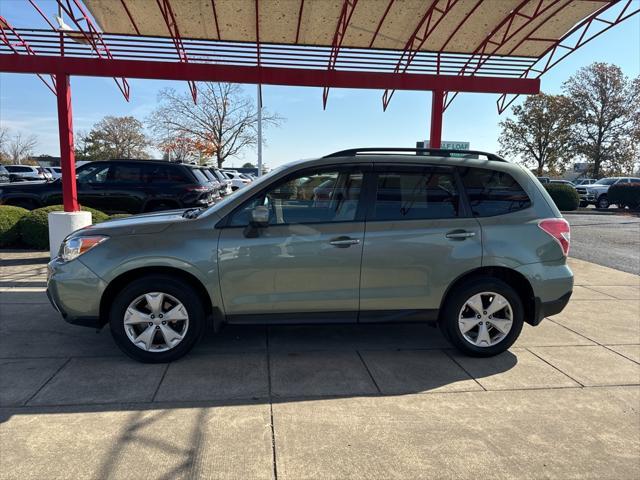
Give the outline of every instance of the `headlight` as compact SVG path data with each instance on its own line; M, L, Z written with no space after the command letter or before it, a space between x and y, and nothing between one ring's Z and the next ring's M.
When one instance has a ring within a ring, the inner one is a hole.
M60 256L63 261L67 262L76 258L91 249L108 239L108 236L97 235L92 236L79 236L68 239L65 240L61 246L60 252Z

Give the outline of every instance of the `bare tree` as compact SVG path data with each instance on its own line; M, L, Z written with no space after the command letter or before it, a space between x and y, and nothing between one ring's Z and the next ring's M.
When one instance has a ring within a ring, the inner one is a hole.
M6 145L8 141L9 136L9 132L8 128L0 126L0 160L4 161L7 157L6 150L5 152Z
M622 72L620 67L604 63L595 63L581 69L566 82L563 87L571 102L571 110L573 114L573 143L575 152L585 157L593 165L592 173L596 178L603 172L608 174L631 173L635 157L638 152L638 140L640 136L640 77L631 81Z
M522 105L514 106L512 110L514 118L510 118L500 123L502 130L499 140L502 154L518 156L525 165L532 164L536 167L537 175L542 175L545 169L550 173L555 174L562 173L566 168L566 164L571 152L570 138L571 126L571 120L568 111L569 102L566 97L543 94L529 96Z
M225 83L200 83L199 87L198 103L194 104L190 95L177 92L173 89L162 90L158 96L160 105L146 121L154 133L164 139L187 139L203 157L215 157L220 168L227 158L235 156L247 148L251 148L257 146L257 110L253 99L243 95L240 85ZM263 109L262 115L263 125L279 125L283 119L276 114L270 114Z
M84 136L79 138L78 147L76 152L81 154L80 158L86 158L96 160L105 160L119 158L150 158L147 149L151 143L144 132L143 123L131 116L119 117L107 116L95 124L90 132Z
M33 151L38 142L35 135L24 136L21 132L18 132L8 139L6 150L6 154L10 162L14 164L20 164L28 159L33 153Z

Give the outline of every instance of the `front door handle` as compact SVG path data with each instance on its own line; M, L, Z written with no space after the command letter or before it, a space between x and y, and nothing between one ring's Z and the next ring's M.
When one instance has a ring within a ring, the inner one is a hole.
M471 232L460 230L456 230L458 231L453 231L448 233L445 235L447 239L458 239L463 240L467 238L470 238L475 236L475 232Z
M342 236L333 239L329 242L331 245L340 248L347 248L352 245L356 245L360 243L360 239L354 239L346 236Z

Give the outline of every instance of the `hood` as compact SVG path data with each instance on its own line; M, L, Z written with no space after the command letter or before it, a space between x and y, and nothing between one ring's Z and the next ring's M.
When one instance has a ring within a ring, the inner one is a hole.
M174 224L181 222L186 222L191 220L182 216L186 209L164 211L138 215L110 220L84 228L77 232L101 234L111 236L141 234L149 234L162 232Z

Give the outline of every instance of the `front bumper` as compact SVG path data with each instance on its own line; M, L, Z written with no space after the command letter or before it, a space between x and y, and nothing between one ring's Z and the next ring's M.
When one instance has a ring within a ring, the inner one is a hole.
M104 325L100 318L100 300L106 287L105 283L78 259L67 262L63 262L56 258L48 264L47 296L55 309L61 314L65 321L72 324L98 328Z

